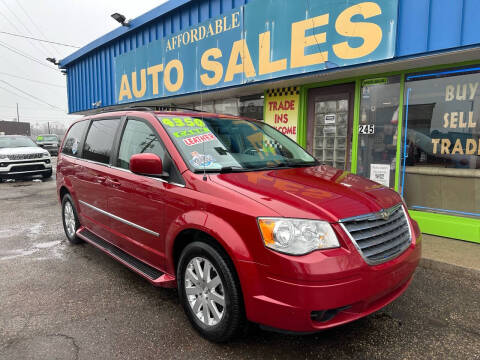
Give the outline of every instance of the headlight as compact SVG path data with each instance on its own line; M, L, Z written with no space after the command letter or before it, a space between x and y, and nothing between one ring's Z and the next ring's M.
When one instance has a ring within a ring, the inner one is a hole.
M277 251L294 255L302 255L318 249L327 249L341 246L332 228L328 222L315 220L294 219L282 218L259 218L258 221L259 226L265 246Z
M42 156L45 158L49 158L50 156L50 155L47 151L45 154L44 152Z

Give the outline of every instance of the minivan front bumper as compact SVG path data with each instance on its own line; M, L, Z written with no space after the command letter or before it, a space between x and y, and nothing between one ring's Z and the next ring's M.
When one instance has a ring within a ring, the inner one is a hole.
M265 266L249 262L242 263L239 267L240 277L257 278L258 282L249 282L244 286L245 304L248 319L269 328L290 332L309 333L329 328L353 321L370 314L384 307L402 294L410 283L421 256L421 243L415 235L411 246L398 257L383 264L372 266L359 259L359 255L351 252L333 266L332 259L324 256L319 252L310 254L312 264L317 256L319 261L313 268L304 263L292 264L292 268L302 269L307 272L313 269L320 276L309 282L308 276L293 280L272 273ZM324 274L319 274L318 269L324 269Z

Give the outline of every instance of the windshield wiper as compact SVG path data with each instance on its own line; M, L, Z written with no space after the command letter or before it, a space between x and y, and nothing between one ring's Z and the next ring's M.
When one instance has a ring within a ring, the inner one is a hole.
M239 172L248 171L251 169L242 167L234 166L223 166L225 167L217 168L206 168L204 169L200 168L196 168L193 173L205 173L203 172L210 173L220 173Z
M319 164L319 162L317 161L313 161L309 162L293 162L287 163L287 166L292 167L304 167L315 166Z
M249 171L251 169L242 167L234 166L225 166L220 169L219 168L219 173L239 172L245 171Z

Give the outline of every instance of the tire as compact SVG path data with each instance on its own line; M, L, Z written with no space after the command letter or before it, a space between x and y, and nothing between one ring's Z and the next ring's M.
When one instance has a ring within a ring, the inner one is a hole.
M42 177L45 179L52 177L53 172L51 169L50 171L44 174L42 174Z
M75 244L79 244L83 242L83 240L79 238L76 234L76 232L80 226L80 221L79 223L77 212L75 208L74 203L70 195L66 194L62 199L62 221L65 233L67 238L70 243ZM67 224L69 220L69 206L72 213L74 224L73 232L71 225Z
M206 339L215 342L225 342L237 335L245 324L244 308L242 295L235 271L227 255L204 242L196 241L186 246L179 259L177 270L177 278L179 297L187 317L195 329ZM204 277L198 277L195 283L195 277L199 271L195 264L201 269L200 274L208 267L207 260L212 267L208 274L204 273ZM220 280L220 284L215 285L218 281L217 276ZM208 314L205 322L205 310ZM221 300L223 296L223 307ZM199 293L202 288L205 289Z

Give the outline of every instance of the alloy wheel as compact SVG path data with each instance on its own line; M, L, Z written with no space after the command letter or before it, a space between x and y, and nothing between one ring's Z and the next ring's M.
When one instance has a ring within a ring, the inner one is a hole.
M75 216L72 204L71 205L70 201L66 201L64 207L64 220L67 233L69 237L69 238L73 238L75 234L76 228L76 223Z
M185 273L185 278L184 287L188 302L194 314L204 325L211 326L217 325L222 319L225 313L225 295L223 283L217 270L214 266L208 259L201 257L196 257L191 259L186 268Z

